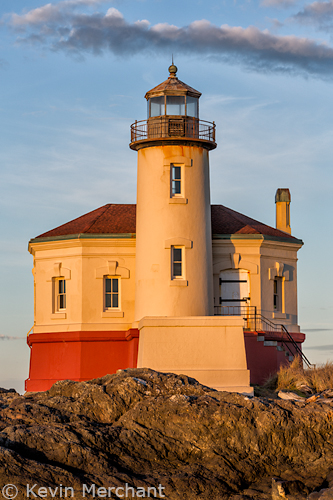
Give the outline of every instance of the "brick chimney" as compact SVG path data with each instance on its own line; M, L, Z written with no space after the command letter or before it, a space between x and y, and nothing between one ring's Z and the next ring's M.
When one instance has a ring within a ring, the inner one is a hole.
M276 208L276 228L289 234L291 234L290 217L290 209L291 197L289 189L285 188L279 188L276 192L275 198Z

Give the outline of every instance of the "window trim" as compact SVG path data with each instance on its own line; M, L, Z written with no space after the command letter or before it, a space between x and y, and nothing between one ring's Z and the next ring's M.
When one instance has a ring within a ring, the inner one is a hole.
M63 275L58 277L53 277L53 309L52 313L57 315L61 314L65 314L67 309L67 292L66 279ZM60 307L60 297L64 297L65 307ZM60 292L60 282L64 282L64 292Z
M171 268L170 271L171 275L170 284L172 286L188 286L188 281L184 278L186 278L186 269L185 250L185 246L181 245L171 245L170 250L170 264ZM181 263L181 271L182 271L180 275L176 275L174 272L174 266L175 262L174 255L174 250L178 250L181 249L181 260L175 263Z
M193 167L193 159L188 157L177 155L165 158L163 168L168 171L167 175L169 176L169 184L168 188L169 192L169 204L187 204L188 202L186 195L185 176L186 178L186 167ZM181 174L182 186L181 195L173 196L172 193L172 166L181 166L182 169Z
M285 282L284 277L280 277L276 276L275 277L273 281L273 311L274 315L278 315L286 313L285 312L285 301L284 280Z
M172 245L171 248L171 280L184 280L185 278L185 248L184 246L176 245ZM175 250L181 250L181 259L179 260L175 260ZM181 273L176 275L175 271L175 264L180 264L181 268Z
M185 238L179 237L177 238L172 238L165 241L165 249L169 250L170 279L170 286L188 286L188 282L185 278L186 274L186 254L185 250L189 250L193 248L193 242ZM182 257L182 277L173 278L172 266L173 252L174 247L183 248Z
M121 310L121 281L120 276L117 276L105 275L103 281L103 312L105 313L109 313L120 312ZM106 300L108 294L109 295L110 293L111 298L111 305L112 303L112 295L113 297L112 284L113 280L117 280L118 284L118 291L116 292L118 296L118 306L113 308L112 304L109 308L106 304ZM107 278L111 280L111 293L107 292L106 289L106 282Z
M173 200L183 200L185 199L184 194L184 172L185 172L183 164L179 164L175 162L174 163L170 163L170 199ZM180 182L180 192L178 193L173 193L173 182ZM179 168L180 170L180 178L178 179L175 177L173 172L174 168Z

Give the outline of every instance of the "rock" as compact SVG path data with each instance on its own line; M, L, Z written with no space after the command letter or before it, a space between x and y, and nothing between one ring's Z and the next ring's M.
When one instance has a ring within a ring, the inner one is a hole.
M313 395L310 397L306 398L306 402L309 403L316 402L333 403L333 391L329 389L327 390L320 392L322 393L317 393Z
M304 493L306 496L306 489L303 483L297 479L293 480L282 480L279 478L272 478L272 500L277 500L281 499L290 500L295 500L299 499L304 498Z
M325 489L323 489L318 492L314 492L312 493L308 496L308 500L318 500L323 492L327 490Z
M308 500L332 500L333 498L333 488L326 488L319 491L320 492L315 492L311 493L308 497Z
M293 392L287 391L279 391L278 394L278 396L280 399L287 400L304 401L304 398Z
M5 394L18 394L15 389L11 388L10 389L0 388L0 393Z
M331 398L332 400L333 396L333 391L332 389L329 389L325 390L321 392L321 396L325 398Z
M328 488L330 489L326 489L319 498L322 500L332 500L333 498L333 488Z
M305 394L310 395L313 393L313 389L306 384L302 382L300 383L296 383L296 388L301 391L301 392Z
M272 478L272 500L278 500L282 498L285 499L287 498L286 494L287 492L286 491L285 482L277 479L276 478Z
M64 498L58 486L73 488L76 498L83 499L82 488L87 484L85 498L98 498L97 491L108 494L110 487L114 499L116 488L146 488L159 488L168 500L243 500L250 499L267 500L272 498L272 478L278 478L288 500L306 499L312 492L327 487L333 476L333 414L329 405L311 404L295 400L273 400L266 398L248 398L239 394L215 391L186 376L160 373L147 369L129 369L87 382L60 381L47 392L31 393L21 396L16 393L0 392L0 486L13 483L18 489L17 500L26 499L26 485L34 486L40 497Z

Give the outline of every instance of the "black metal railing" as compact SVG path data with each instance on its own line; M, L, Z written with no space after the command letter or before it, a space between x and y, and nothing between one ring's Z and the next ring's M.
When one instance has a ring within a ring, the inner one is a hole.
M243 317L244 323L244 329L256 331L256 324L255 320L257 316L257 309L255 306L243 305L237 305L224 306L220 305L218 306L214 306L214 315L221 316L239 316ZM254 323L252 322L254 318Z
M216 127L214 122L209 122L191 117L183 116L162 116L160 117L154 117L147 120L137 121L131 125L131 143L149 139L168 138L191 138L208 141L215 145L215 131Z
M291 355L300 357L305 364L310 368L312 365L290 333L284 324L278 324L274 323L260 313L255 306L241 305L243 306L214 306L214 315L224 316L228 315L235 316L239 316L243 317L244 323L244 330L253 331L260 333L264 336L268 334L270 339L274 339L274 335L276 336L276 340L282 344L286 350L290 351Z

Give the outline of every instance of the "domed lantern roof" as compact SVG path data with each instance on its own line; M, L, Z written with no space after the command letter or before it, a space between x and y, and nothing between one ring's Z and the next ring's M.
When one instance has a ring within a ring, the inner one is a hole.
M168 116L191 116L189 117L199 118L199 100L201 93L178 79L177 74L177 68L173 63L169 68L169 78L157 86L147 92L145 96L148 102L148 118L167 115Z

